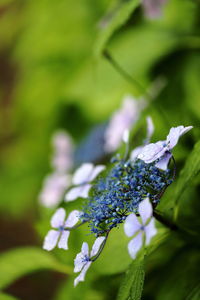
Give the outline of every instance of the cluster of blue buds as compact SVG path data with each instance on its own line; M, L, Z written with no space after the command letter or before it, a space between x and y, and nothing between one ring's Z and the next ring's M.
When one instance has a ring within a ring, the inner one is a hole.
M80 216L83 222L87 221L92 232L99 236L109 231L121 223L123 223L129 213L132 212L138 214L138 208L139 204L145 197L149 197L152 203L156 205L159 201L162 191L166 189L173 181L170 169L165 170L161 170L156 167L154 162L149 164L139 159L134 161L121 159L114 163L114 165L105 178L100 178L91 190L91 194L83 209L83 214Z

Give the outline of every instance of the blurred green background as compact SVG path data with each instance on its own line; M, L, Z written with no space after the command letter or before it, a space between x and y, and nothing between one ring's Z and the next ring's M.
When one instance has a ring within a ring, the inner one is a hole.
M108 120L111 115L119 106L124 95L131 94L136 97L143 96L142 90L123 77L102 54L106 48L123 69L140 83L146 91L159 78L164 79L165 85L149 105L145 113L151 115L155 123L156 129L154 140L164 138L171 126L184 125L192 125L196 128L182 140L174 151L179 173L195 143L200 137L199 123L200 115L200 2L196 0L168 0L159 19L151 20L146 17L140 1L132 0L111 1L107 0L60 0L56 1L38 0L31 1L19 0L0 0L0 196L0 248L3 254L0 263L1 275L0 286L6 294L0 295L0 299L16 299L9 295L24 300L46 299L63 300L67 299L106 300L115 299L124 272L130 262L126 249L127 240L123 235L123 229L115 230L102 256L88 275L85 283L74 289L72 272L73 260L87 234L85 227L71 238L70 251L56 250L47 255L40 249L44 235L49 228L49 219L54 210L41 207L38 202L38 197L45 175L50 172L51 136L59 128L67 129L78 145L95 125ZM197 245L190 241L188 243L176 234L168 234L163 243L152 253L147 261L145 286L143 299L189 299L200 299L191 296L200 278L199 270L193 267L199 264L199 235L196 239ZM200 227L199 217L200 207L198 196L200 178L196 176L195 180L183 195L180 211L180 223L198 231ZM163 198L162 210L173 195L174 183ZM69 204L69 209L76 207L77 203Z

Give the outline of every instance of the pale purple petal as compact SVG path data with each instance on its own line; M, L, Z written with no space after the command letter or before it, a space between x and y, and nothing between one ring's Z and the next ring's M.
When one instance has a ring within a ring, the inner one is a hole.
M75 278L74 282L74 286L77 286L78 283L84 281L86 273L90 266L92 262L87 262L83 268L81 272L78 277Z
M55 248L56 245L60 234L60 232L55 230L50 230L45 237L43 245L43 249L50 251L54 248Z
M124 224L124 228L125 234L129 237L133 236L134 234L140 230L141 226L140 221L139 223L138 219L134 213L131 213L126 219Z
M91 184L83 184L83 185L70 189L68 193L65 196L65 201L68 202L73 201L78 198L80 197L83 198L87 198L88 196L89 191L92 186Z
M145 243L147 246L150 242L152 237L156 235L157 231L156 227L155 226L155 220L156 219L152 218L147 226L146 225L144 229L145 231L145 237L146 235Z
M56 153L52 159L51 164L54 169L58 172L60 173L64 173L71 169L73 165L73 161L71 156L67 155L64 153L58 154Z
M151 117L149 115L146 119L147 123L147 141L149 142L154 132L154 125Z
M63 208L59 208L59 210L58 208L52 217L51 220L51 226L54 228L59 228L59 227L64 225L64 221L66 214L65 210Z
M95 241L92 247L91 254L90 252L90 257L91 257L95 256L98 252L102 244L105 239L105 237L98 237Z
M130 155L131 162L132 161L133 161L138 158L138 156L142 151L144 147L145 146L139 146L133 150Z
M179 127L173 127L171 128L169 133L167 137L167 142L169 149L171 149L175 147L178 142L179 139L182 135L186 133L194 127L190 126L186 127L182 126L177 126Z
M163 156L167 149L166 149L165 145L165 141L160 141L156 143L152 143L147 145L143 148L141 152L138 156L138 158L144 161L146 162L144 163L150 163L156 160L162 156Z
M156 167L163 170L167 170L169 162L172 156L173 155L169 152L166 152L162 158L155 164Z
M77 186L79 187L75 187L71 189L67 192L65 196L65 200L66 202L70 202L75 200L80 197L81 197L82 189L83 187L81 186Z
M82 245L81 252L77 254L75 259L74 261L75 269L74 267L74 272L80 272L84 266L87 262L85 259L89 257L89 247L87 243L85 241Z
M74 260L74 271L75 273L80 272L86 263L85 258L85 256L81 253L83 252L81 252L77 254L75 259Z
M82 184L88 182L88 178L90 178L92 172L94 167L92 163L85 163L81 165L76 171L72 179L73 184L77 185Z
M89 256L89 248L88 243L84 242L83 242L82 246L81 251L84 256Z
M144 200L140 202L138 211L139 211L140 216L142 220L143 225L145 225L148 219L152 216L153 210L151 202L150 203L149 198L145 198Z
M128 250L129 254L131 257L131 258L135 259L136 257L136 255L142 246L143 242L143 233L144 232L140 231L137 236L132 239L128 244Z
M68 240L70 233L70 231L65 231L63 230L61 234L61 236L58 243L58 248L61 248L67 250L68 248Z
M121 108L114 113L111 119L107 129L105 133L105 151L108 152L112 152L116 150L119 146L121 143L124 132L126 129L130 130L137 121L140 115L141 110L145 108L143 100L137 100L130 96L126 96L123 101L122 106Z
M72 152L73 146L72 140L68 133L64 131L59 131L54 134L52 139L52 143L56 151L59 152L65 153L68 152Z
M65 223L65 227L72 227L79 221L79 217L81 213L81 212L77 210L73 210L69 215L67 218L67 219Z
M95 166L91 174L88 179L89 182L93 180L104 170L105 170L105 166L103 165L99 165Z

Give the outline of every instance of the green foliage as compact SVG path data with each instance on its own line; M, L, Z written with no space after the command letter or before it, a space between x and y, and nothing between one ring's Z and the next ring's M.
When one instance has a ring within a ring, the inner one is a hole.
M97 55L101 55L104 50L108 41L116 31L126 23L135 9L139 6L140 1L138 0L131 0L120 4L113 12L110 12L111 15L110 20L105 20L101 20L107 24L102 24L102 28L103 27L99 33L99 36L97 40L95 50ZM106 19L106 15L105 18Z
M18 298L12 296L4 293L0 293L0 299L3 300L18 300Z
M141 258L132 262L125 275L125 277L122 282L120 287L119 292L117 299L118 300L140 300L141 298L143 288L145 272L144 271L144 264L143 257L141 260Z
M57 271L66 274L70 274L73 270L65 264L62 264L58 261L49 253L44 251L44 250L32 247L25 247L21 248L13 249L1 255L0 260L0 267L1 271L0 280L0 287L1 289L6 287L14 281L19 278L27 274L41 270L46 269Z

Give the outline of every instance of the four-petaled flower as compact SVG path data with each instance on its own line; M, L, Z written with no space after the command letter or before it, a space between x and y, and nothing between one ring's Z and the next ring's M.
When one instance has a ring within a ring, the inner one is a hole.
M164 141L159 141L155 143L151 143L142 148L140 153L137 157L142 160L146 163L151 163L159 159L155 166L161 169L166 170L168 164L171 157L172 157L171 150L175 147L178 142L179 138L193 128L192 126L185 127L183 126L179 126L177 127L173 127L171 128L166 140Z
M65 220L66 213L64 209L63 208L59 208L52 217L51 220L51 226L56 229L54 229L50 230L47 234L44 241L43 248L44 249L49 251L56 247L57 241L58 243L58 248L62 248L66 250L68 249L68 240L70 232L69 230L68 230L64 228L71 228L79 221L79 217L81 213L80 211L76 210L72 211L69 215L66 221ZM58 238L59 239L59 243L58 240Z
M91 163L85 163L81 165L81 167L77 169L72 179L72 184L77 186L72 188L67 193L65 197L66 202L72 201L78 198L78 197L87 198L88 196L89 191L92 186L90 183L98 176L100 172L101 172L105 169L105 165L99 165L95 166Z
M145 244L147 245L149 244L151 239L157 232L156 228L155 227L155 221L153 217L152 218L153 211L152 206L149 200L149 198L145 198L139 205L139 209L138 209L141 219L141 223L138 219L134 213L132 213L126 218L124 226L125 234L129 237L134 236L134 238L130 241L128 245L128 250L130 255L134 260L138 251L139 251L143 244L144 236L145 238Z
M104 242L105 238L105 237L101 236L103 237L98 237L93 244L91 252L89 254L89 247L87 243L85 241L82 245L81 252L77 254L77 255L74 261L75 269L74 267L74 272L82 272L75 278L74 282L74 286L76 286L80 281L84 281L86 273L90 266L92 262L92 257L95 257L98 253L103 242Z

